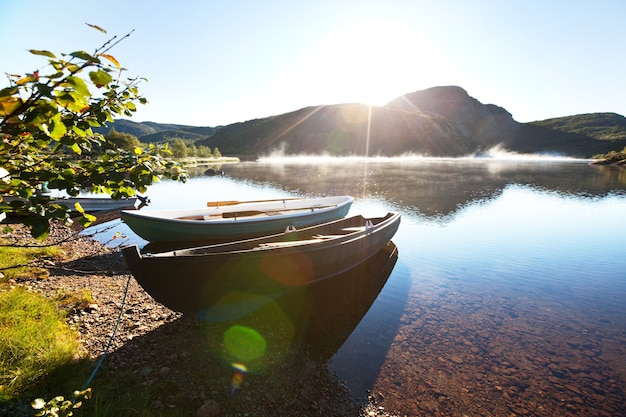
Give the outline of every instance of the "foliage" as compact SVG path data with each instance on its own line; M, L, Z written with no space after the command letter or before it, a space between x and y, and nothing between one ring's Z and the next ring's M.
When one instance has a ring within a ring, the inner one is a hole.
M207 157L212 157L213 155L211 149L207 146L202 145L196 147L196 153L194 156L206 158Z
M96 193L108 193L115 199L127 197L146 191L146 187L163 177L186 180L181 164L165 158L170 153L167 145L160 146L152 145L144 149L137 147L130 151L122 149L108 149L96 158L92 154L94 149L106 144L106 138L93 130L114 121L113 116L131 116L136 110L136 103L146 104L146 100L139 92L138 87L143 78L122 78L123 69L116 58L109 54L110 50L130 33L118 40L114 36L91 54L84 51L78 51L58 56L47 50L29 50L33 54L47 58L50 70L45 74L37 70L25 75L8 74L9 86L0 90L0 170L0 195L18 196L20 200L9 203L0 201L0 212L15 213L26 216L23 221L30 225L33 236L43 239L49 232L49 222L56 218L70 224L69 207L55 203L39 191L45 186L64 191L75 197L84 188ZM81 224L87 225L95 218L76 208L82 215ZM99 27L89 25L103 32Z
M174 157L179 158L183 158L187 156L187 147L182 139L178 138L177 137L171 147L171 150Z
M43 416L66 417L73 415L73 410L82 407L82 401L86 399L90 399L92 394L90 387L85 390L81 391L74 391L72 400L67 400L62 396L58 396L47 402L40 398L38 398L32 402L32 406L35 410L39 410L34 416Z
M12 398L39 379L61 365L75 360L80 349L80 344L76 334L68 328L62 316L53 302L42 296L19 287L15 287L8 291L0 291L0 399L4 400Z
M601 160L598 162L605 164L626 164L626 147L621 151L613 151L603 154L593 155L593 159Z
M135 149L143 146L141 142L137 138L137 137L131 134L116 131L115 129L111 129L105 137L106 139L105 148L114 150L118 149L122 149L126 151L131 152Z

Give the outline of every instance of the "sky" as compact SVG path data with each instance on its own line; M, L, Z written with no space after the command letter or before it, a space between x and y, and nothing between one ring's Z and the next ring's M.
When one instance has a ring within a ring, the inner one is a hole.
M147 78L139 89L150 103L140 107L131 120L199 126L225 125L290 112L309 106L355 103L382 105L405 94L437 86L458 85L483 104L495 104L508 110L519 123L584 113L611 112L626 115L626 0L380 0L320 0L316 1L280 0L123 0L27 0L0 0L0 72L22 74L47 67L45 58L29 54L28 49L45 49L57 54L83 50L91 53L113 36L132 34L109 52L127 69L125 76ZM88 27L86 23L106 29L107 35ZM3 76L0 88L8 86L8 80Z

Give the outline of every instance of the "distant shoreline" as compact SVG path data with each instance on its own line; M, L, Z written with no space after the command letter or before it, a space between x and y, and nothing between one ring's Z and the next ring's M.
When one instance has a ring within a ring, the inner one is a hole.
M211 165L231 163L239 163L240 159L237 157L224 157L218 158L196 157L185 157L187 158L182 158L177 161L181 162L185 166L198 166Z

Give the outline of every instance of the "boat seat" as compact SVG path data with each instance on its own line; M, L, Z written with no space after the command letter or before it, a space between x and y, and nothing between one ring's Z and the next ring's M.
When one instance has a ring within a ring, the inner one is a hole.
M290 241L280 242L274 242L260 243L257 248L260 249L284 247L297 246L315 243L320 242L324 239L314 237L313 239L305 240Z
M345 234L330 234L328 235L314 235L313 238L317 239L321 239L323 240L336 238L345 236Z
M358 226L356 227L348 227L341 229L342 231L351 232L356 232L365 230L366 227L364 226Z

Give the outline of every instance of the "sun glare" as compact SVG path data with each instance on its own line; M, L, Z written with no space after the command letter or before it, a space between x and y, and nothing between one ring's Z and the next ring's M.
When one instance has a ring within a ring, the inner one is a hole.
M414 30L402 23L384 20L368 20L355 22L332 33L310 52L299 70L300 76L306 74L307 85L303 86L307 94L317 98L318 104L329 104L355 102L373 105L382 105L399 96L423 88L430 87L429 80L434 78L437 61L434 54Z

